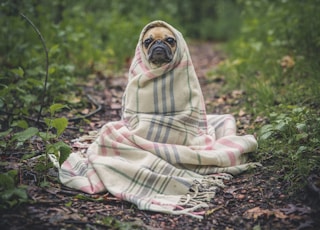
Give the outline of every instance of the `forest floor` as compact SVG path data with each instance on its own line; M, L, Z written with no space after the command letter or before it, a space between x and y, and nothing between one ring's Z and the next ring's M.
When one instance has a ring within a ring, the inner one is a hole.
M315 198L306 190L298 194L291 194L288 190L289 186L282 176L284 172L280 170L274 171L272 167L272 159L262 162L263 166L237 176L230 180L225 182L226 187L219 190L207 209L204 219L200 220L184 215L172 215L138 210L133 204L119 200L108 193L93 195L89 195L66 188L57 181L55 170L49 172L49 186L38 186L42 176L36 171L34 166L38 158L33 158L26 160L21 160L21 153L7 153L4 160L11 163L6 166L1 166L1 171L18 168L20 172L20 184L27 185L30 202L2 212L0 218L0 229L186 229L256 229L316 229L316 226L320 226L319 209L314 207ZM232 113L236 117L239 135L243 135L255 125L260 122L264 122L264 118L253 119L243 108L244 92L239 89L235 89L226 94L222 94L219 90L223 84L228 83L222 78L215 78L208 80L205 75L224 59L224 54L211 43L199 43L193 42L189 47L195 68L202 87L208 114ZM111 77L102 72L96 72L89 76L89 80L83 86L85 94L91 95L96 104L82 110L82 114L88 114L99 107L99 111L87 118L87 122L69 123L70 128L64 133L64 140L71 144L71 140L76 138L92 130L97 130L107 122L120 119L120 112L121 98L127 82L125 75ZM40 142L36 145L40 153L44 146Z

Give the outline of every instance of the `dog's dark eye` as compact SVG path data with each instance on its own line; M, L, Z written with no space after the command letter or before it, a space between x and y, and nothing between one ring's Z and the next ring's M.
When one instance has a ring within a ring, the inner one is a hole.
M143 43L146 48L149 48L147 47L151 44L152 40L151 38L147 38L146 41L145 39Z
M173 37L169 37L165 40L171 45L174 45L175 43L175 39L171 38Z

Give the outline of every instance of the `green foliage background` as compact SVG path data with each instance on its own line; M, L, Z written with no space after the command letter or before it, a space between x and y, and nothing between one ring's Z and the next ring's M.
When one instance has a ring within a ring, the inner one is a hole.
M132 56L142 27L152 20L161 19L169 22L185 33L187 37L202 39L227 39L234 35L238 27L235 19L239 16L239 10L236 6L236 1L229 0L225 1L203 1L199 4L193 1L174 1L164 0L160 2L155 0L147 1L112 0L106 1L94 0L90 1L60 0L47 1L31 0L19 1L3 0L0 5L0 77L1 81L0 90L0 108L4 117L0 117L1 125L0 130L6 130L18 117L33 115L39 111L43 88L45 62L43 49L40 40L29 24L18 14L23 13L33 22L42 34L48 47L50 60L48 89L45 99L47 107L54 102L67 103L70 92L76 92L75 83L94 71L107 70L113 74L121 69L128 58ZM232 14L232 20L224 20Z
M235 74L241 78L233 78L234 81L228 86L233 87L239 84L247 90L253 97L254 104L263 111L266 108L283 102L286 103L302 104L307 103L318 103L320 94L319 85L320 75L319 77L320 65L319 57L320 51L320 31L316 28L320 28L319 0L311 1L300 1L296 0L286 1L271 1L267 0L257 1L247 1L243 0L238 2L243 6L242 16L243 22L239 36L231 43L229 43L229 50L232 54L233 58L230 63L229 67L233 68ZM294 60L295 64L293 68L283 69L280 65L280 61L285 56L289 56Z
M241 14L242 23L240 33L225 45L229 56L216 70L211 73L211 77L221 76L226 79L225 91L237 88L243 89L247 95L247 111L259 119L264 118L265 123L258 132L259 150L256 159L265 162L287 181L291 191L301 189L307 182L308 176L312 174L319 175L320 171L320 108L320 22L320 0L311 1L287 0L276 1L268 0L255 1L245 0L238 0L238 6L242 9ZM289 58L292 62L291 67L283 62L284 58ZM255 130L259 129L261 125L256 125Z

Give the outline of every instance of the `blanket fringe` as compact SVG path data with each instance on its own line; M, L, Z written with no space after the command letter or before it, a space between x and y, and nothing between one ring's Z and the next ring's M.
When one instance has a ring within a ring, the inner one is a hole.
M194 179L194 183L190 189L193 193L189 193L181 197L177 207L181 207L181 210L176 210L172 211L172 214L184 214L192 216L197 218L202 219L205 212L195 212L197 209L209 207L207 203L213 198L215 197L216 191L219 187L225 187L223 180L229 180L234 177L232 175L224 173L220 173L204 177L201 181L195 180ZM187 207L189 208L182 208L182 206Z
M181 210L175 210L171 212L170 213L170 214L179 215L183 214L186 215L194 217L194 218L203 219L203 216L204 212L194 212L197 210L201 208L207 208L209 207L208 204L202 202L191 208L185 208Z

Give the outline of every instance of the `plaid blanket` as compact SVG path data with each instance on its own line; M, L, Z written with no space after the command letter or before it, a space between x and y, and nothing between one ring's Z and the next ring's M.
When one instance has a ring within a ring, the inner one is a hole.
M235 119L230 115L207 115L201 90L190 56L188 48L184 39L180 32L164 21L154 21L147 25L142 31L129 72L129 81L123 97L123 115L120 121L105 124L85 154L76 152L71 154L59 170L59 176L62 183L67 186L90 194L108 191L117 197L136 204L139 209L175 214L187 214L200 218L205 213L196 209L207 207L207 203L215 194L216 188L223 185L223 179L230 179L232 174L241 173L254 164L246 162L246 153L256 151L257 143L252 135L237 136ZM158 68L151 68L142 50L142 37L149 28L158 25L166 26L175 34L177 42L177 49L172 62Z

